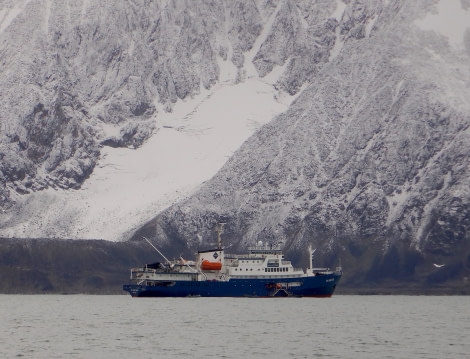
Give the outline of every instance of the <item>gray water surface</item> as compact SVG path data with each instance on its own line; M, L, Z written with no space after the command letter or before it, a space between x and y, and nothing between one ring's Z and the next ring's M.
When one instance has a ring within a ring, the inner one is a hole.
M470 296L336 296L326 299L302 298L180 298L132 298L128 296L52 295L0 295L0 358L271 358L470 358Z

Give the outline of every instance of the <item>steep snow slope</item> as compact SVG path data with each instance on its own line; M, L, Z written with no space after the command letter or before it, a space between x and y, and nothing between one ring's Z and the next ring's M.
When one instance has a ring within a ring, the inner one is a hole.
M0 232L1 236L30 237L98 238L110 240L126 239L137 228L163 209L190 194L202 183L212 177L237 148L260 126L287 109L291 98L285 96L285 103L280 100L272 86L257 79L250 79L240 84L220 84L192 99L177 104L173 112L159 116L156 133L141 148L129 149L106 147L96 169L80 190L74 191L48 189L30 195L25 204L16 211L3 215L10 216L8 227Z

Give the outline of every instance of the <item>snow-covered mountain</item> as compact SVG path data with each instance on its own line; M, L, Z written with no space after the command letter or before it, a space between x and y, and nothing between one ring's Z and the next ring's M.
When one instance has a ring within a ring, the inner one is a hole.
M325 252L347 252L358 258L370 247L401 248L437 256L468 253L470 188L469 173L470 131L470 0L274 1L133 1L118 3L102 1L3 1L0 12L1 196L0 236L17 236L124 239L147 231L163 244L176 244L192 249L213 238L212 227L220 220L228 222L226 235L233 246L245 246L256 241L281 242L292 252L310 242Z
M251 60L257 52L250 53L257 38L264 35L262 21L272 21L274 8L259 2L259 9L254 2L228 2L220 3L185 1L144 1L116 3L102 2L13 1L1 5L2 75L0 80L1 96L1 202L2 210L0 236L123 239L161 210L188 194L217 171L234 151L258 128L286 109L294 97L272 87L278 76L276 71L261 80Z
M264 126L242 146L219 172L192 197L166 210L145 228L155 232L162 242L181 243L180 247L198 248L205 237L213 239L212 226L218 219L226 222L228 242L239 248L260 240L281 244L295 252L309 242L324 252L359 260L374 258L376 251L393 249L397 255L391 268L401 275L413 270L423 257L457 262L453 268L468 268L469 236L470 77L468 37L470 33L468 2L364 2L352 2L345 8L340 23L331 22L336 37L330 47L328 60L317 68L310 83L286 112ZM369 259L363 266L373 274L374 267ZM448 21L451 13L455 26ZM380 266L387 266L382 257Z

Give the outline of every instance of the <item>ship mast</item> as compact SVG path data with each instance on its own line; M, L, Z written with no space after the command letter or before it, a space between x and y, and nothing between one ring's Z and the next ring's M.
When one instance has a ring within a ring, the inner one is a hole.
M310 244L308 248L309 256L309 271L312 271L313 269L313 254L315 253L316 249L311 250L313 249L312 248Z
M222 234L224 229L223 226L227 223L223 222L219 222L215 230L216 231L218 236L217 239L217 249L221 250L222 249L222 245L221 234Z

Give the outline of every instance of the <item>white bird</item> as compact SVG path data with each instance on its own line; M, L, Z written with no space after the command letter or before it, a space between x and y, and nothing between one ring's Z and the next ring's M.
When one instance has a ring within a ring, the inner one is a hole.
M441 265L433 263L433 264L436 268L440 268L444 266L445 266L445 264L441 264Z

